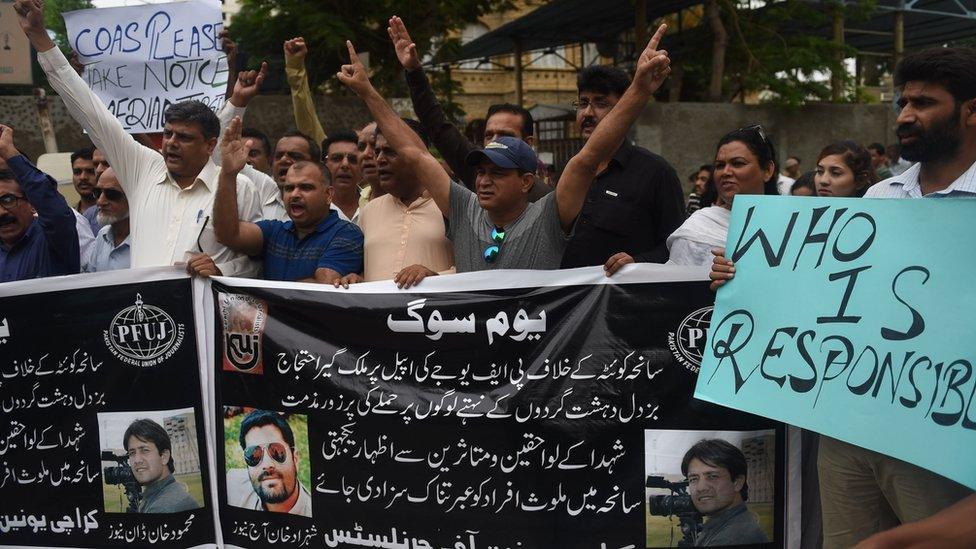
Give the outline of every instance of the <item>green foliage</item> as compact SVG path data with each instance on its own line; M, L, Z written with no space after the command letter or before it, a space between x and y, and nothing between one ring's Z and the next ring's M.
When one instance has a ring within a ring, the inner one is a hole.
M67 35L64 21L62 14L68 12L83 9L93 8L91 0L46 0L45 5L45 27L55 33L55 41L62 50L66 52L70 50L67 39Z
M403 18L422 58L430 51L432 43L444 44L446 35L477 19L482 14L510 7L510 0L381 0L370 2L346 0L243 0L240 12L232 18L229 30L241 49L250 56L249 66L255 67L263 60L270 60L274 72L283 73L282 43L287 39L303 35L310 50L306 63L311 85L315 88L322 87L338 93L347 93L334 77L341 64L348 62L345 40L351 40L359 52L368 52L373 83L385 96L406 96L407 92L401 69L386 30L388 18L395 14ZM435 83L435 88L442 96L456 85L448 81ZM271 84L284 92L288 88L282 77Z

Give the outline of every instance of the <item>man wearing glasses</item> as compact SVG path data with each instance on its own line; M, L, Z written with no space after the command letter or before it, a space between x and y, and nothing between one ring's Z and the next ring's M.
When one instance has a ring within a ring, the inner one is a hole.
M5 282L78 273L80 269L80 250L74 213L57 190L57 183L48 175L40 171L13 146L13 129L0 124L0 157L9 169L0 169L0 254L0 282Z
M96 200L97 220L102 227L96 236L94 248L90 259L83 267L84 272L98 272L122 269L128 269L130 265L130 234L128 201L113 169L109 168L102 173L91 193Z
M254 410L247 415L241 423L239 441L247 468L250 489L241 488L241 483L235 481L232 474L228 474L228 502L232 505L248 509L292 514L312 517L311 498L309 492L298 479L299 457L296 452L294 434L286 419L274 411Z
M567 246L561 262L561 269L598 265L604 265L607 276L611 275L625 264L638 262L664 263L668 260L667 237L684 222L684 198L680 182L673 168L661 157L629 143L626 138L607 160L601 162L595 179L589 189L572 238ZM584 142L588 142L596 129L616 106L630 84L629 76L619 68L604 66L592 66L581 71L577 80L579 97L575 103L577 127Z

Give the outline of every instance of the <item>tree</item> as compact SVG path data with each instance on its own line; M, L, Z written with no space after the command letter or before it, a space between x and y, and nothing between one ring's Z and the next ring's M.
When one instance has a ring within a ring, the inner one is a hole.
M279 74L283 73L281 51L284 40L303 35L310 50L306 64L313 89L323 84L340 93L346 93L333 79L341 64L348 62L344 40L351 39L358 52L367 52L373 82L381 92L390 96L407 95L401 69L386 31L388 18L396 14L404 19L421 55L429 54L434 38L442 43L448 34L477 19L480 15L511 7L511 0L381 0L370 2L346 0L243 0L240 12L232 18L229 28L232 36L249 58L249 65L255 66L262 60L268 60ZM441 92L457 84L442 77L434 80ZM282 80L270 82L270 86L287 86Z
M61 14L71 11L83 9L88 9L94 7L90 0L46 0L45 5L45 11L44 15L46 28L55 33L55 41L61 50L67 52L70 50L67 38L67 33L64 20Z

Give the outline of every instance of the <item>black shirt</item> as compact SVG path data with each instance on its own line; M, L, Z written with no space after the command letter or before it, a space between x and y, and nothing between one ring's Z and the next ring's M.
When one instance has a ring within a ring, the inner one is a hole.
M682 224L685 218L684 194L675 170L661 157L647 150L625 142L617 151L605 170L598 175L591 186L575 227L575 235L569 243L563 257L561 268L571 268L604 264L610 256L625 251L637 262L665 263L668 258L666 238Z

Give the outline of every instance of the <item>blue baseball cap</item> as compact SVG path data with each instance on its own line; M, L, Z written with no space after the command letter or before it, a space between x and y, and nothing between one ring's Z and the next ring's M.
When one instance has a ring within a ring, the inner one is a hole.
M483 149L471 151L466 158L467 164L473 166L480 164L484 158L498 167L509 169L517 169L523 172L535 172L538 167L538 159L533 149L521 139L508 136L501 136L490 142Z

